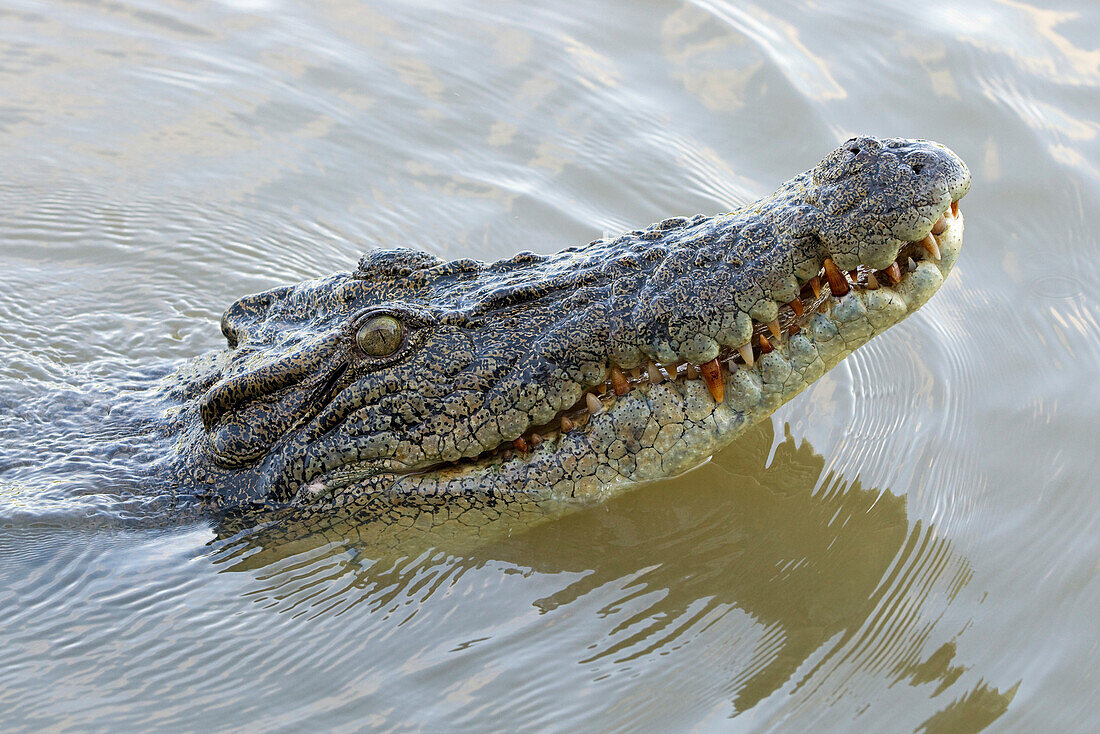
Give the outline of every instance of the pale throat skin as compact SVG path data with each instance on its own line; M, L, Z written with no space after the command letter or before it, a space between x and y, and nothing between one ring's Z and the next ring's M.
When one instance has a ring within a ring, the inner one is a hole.
M669 219L653 226L546 256L525 252L496 263L445 261L415 249L376 251L365 255L355 270L243 298L228 308L221 324L231 349L195 361L175 376L177 454L173 462L176 489L217 507L294 505L324 508L402 496L460 507L548 501L583 504L603 499L629 485L682 473L705 460L792 398L864 343L914 312L937 291L959 256L964 226L958 203L971 186L968 168L951 151L931 141L854 138L773 193L730 214Z

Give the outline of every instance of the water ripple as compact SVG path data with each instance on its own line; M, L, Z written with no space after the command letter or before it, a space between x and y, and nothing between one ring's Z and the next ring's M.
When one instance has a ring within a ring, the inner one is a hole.
M1000 716L1010 730L1069 730L1097 717L1091 682L1100 537L1094 488L1100 317L1094 217L1098 204L1095 22L1080 2L1055 10L1020 2L901 4L608 3L580 5L365 2L162 4L139 0L42 8L19 0L0 8L0 258L0 658L0 694L6 729L518 729L978 731ZM757 197L853 132L938 138L964 155L976 177L965 203L968 242L956 271L924 310L862 350L777 414L778 437L767 424L702 469L569 517L500 532L408 535L338 517L249 534L215 519L156 529L168 512L133 470L158 458L158 443L134 427L156 414L145 392L184 358L222 345L217 317L239 295L348 268L367 249L409 244L446 257L498 258L524 248L547 252L676 214L723 211Z

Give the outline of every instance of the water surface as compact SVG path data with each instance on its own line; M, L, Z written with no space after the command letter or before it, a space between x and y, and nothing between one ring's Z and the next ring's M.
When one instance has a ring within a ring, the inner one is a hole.
M1100 18L1087 2L876 3L530 2L0 2L0 711L4 730L270 730L853 731L1090 731L1100 712L1095 660L1100 650L1100 501L1095 493L1100 315L1095 220L1100 210ZM147 436L120 431L140 410L129 400L188 357L220 347L219 313L239 295L348 268L370 248L413 245L444 257L497 258L525 249L547 252L676 215L728 211L768 192L853 134L934 138L950 146L972 166L965 250L950 280L919 314L875 340L704 468L505 538L447 537L409 547L335 518L319 526L232 538L211 519L167 520L158 488L134 479L150 457Z

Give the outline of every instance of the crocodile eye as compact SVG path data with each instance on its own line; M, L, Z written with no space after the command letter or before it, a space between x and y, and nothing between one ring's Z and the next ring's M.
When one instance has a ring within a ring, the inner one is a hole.
M365 323L357 330L355 338L359 349L366 355L370 357L387 357L393 355L405 344L405 327L398 319L387 315L381 315L372 318Z

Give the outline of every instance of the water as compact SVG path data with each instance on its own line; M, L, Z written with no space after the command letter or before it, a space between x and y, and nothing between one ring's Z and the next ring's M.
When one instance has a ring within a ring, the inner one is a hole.
M1100 712L1095 661L1100 645L1100 505L1095 490L1100 312L1095 219L1100 212L1100 54L1096 8L1080 1L1051 9L1018 2L842 3L599 2L582 4L346 2L4 2L0 3L0 715L4 730L383 730L1090 731ZM127 397L187 357L222 346L215 320L237 295L348 268L368 248L411 244L445 257L501 258L523 248L546 252L674 215L725 211L768 192L853 133L936 138L971 164L965 252L947 285L918 315L874 341L711 463L681 478L636 489L604 505L498 540L443 537L426 549L392 548L337 522L297 534L224 540L210 519L156 523L156 487L133 487L143 440L111 431Z

